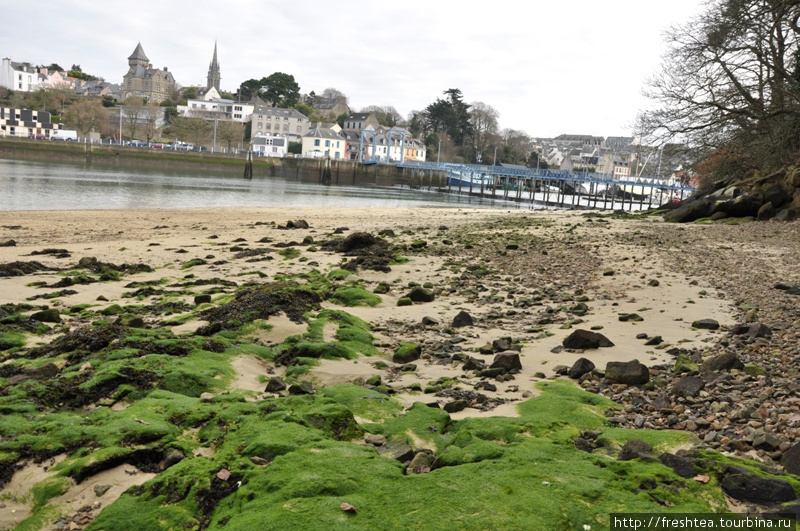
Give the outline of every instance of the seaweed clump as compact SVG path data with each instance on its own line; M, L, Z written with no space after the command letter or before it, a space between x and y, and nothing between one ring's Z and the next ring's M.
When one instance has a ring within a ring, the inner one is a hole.
M345 270L354 271L359 267L384 272L391 272L389 265L395 260L395 254L389 243L385 240L366 232L356 232L341 240L329 240L321 244L322 249L338 252L354 258L340 267Z
M291 320L298 323L303 323L304 314L319 307L322 297L319 293L305 287L283 282L278 282L249 289L239 292L233 301L219 307L207 309L201 313L202 318L210 322L210 325L198 329L197 335L212 335L220 331L237 329L244 324L259 319L267 319L282 312Z

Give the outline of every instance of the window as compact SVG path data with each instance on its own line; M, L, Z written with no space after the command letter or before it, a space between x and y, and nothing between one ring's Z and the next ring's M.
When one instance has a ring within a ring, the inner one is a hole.
M242 111L242 107L240 106L236 106L235 105L234 110L238 111Z
M259 122L258 125L258 129L262 129L262 123Z
M302 131L302 126L298 125L297 128L297 133L301 133Z
M289 131L289 125L287 124L285 125L284 126L284 131L287 132Z
M328 147L330 147L330 140L326 140L325 142L325 146Z
M236 118L241 119L242 115L240 114L234 114L234 118Z
M314 142L314 146L320 146L320 141L319 139L315 139Z
M339 148L340 146L340 141L337 141L336 143L336 147Z
M271 130L271 124L266 124L266 130Z
M338 159L340 158L340 152L338 151L336 152L335 153L335 158Z

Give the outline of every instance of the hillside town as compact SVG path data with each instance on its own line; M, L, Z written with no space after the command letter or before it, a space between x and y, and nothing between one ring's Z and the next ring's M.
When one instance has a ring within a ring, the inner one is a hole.
M465 110L471 133L460 139L445 127L431 127L430 113L449 100L438 100L422 112L413 111L405 121L393 107L370 106L356 111L349 106L347 97L336 89L301 94L292 76L278 73L259 81L269 83L271 77L282 83L280 90L297 93L292 97L277 96L254 79L241 83L234 93L221 89L222 70L215 41L205 86L182 86L167 66L155 67L139 42L127 59L127 69L120 60L122 75L119 84L81 72L79 64L67 71L58 65L40 66L3 57L0 67L0 136L118 143L140 147L243 153L251 146L256 156L275 157L295 156L366 162L447 161L601 173L621 177L648 175L681 177L685 166L680 146L666 146L658 149L642 145L633 137L563 134L553 138L532 137L521 131L497 130L497 113L488 104L462 104L460 91L448 90L453 108Z

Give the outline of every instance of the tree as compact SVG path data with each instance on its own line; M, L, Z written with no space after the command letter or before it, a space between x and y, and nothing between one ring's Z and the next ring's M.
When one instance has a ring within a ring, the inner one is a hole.
M410 131L413 137L418 138L422 138L425 130L425 119L423 113L419 111L413 110L408 114L406 121L408 130Z
M472 124L470 123L469 106L463 102L463 97L459 89L449 89L443 93L449 97L444 100L438 98L435 102L429 105L424 112L428 131L437 133L442 132L446 133L456 147L462 147L468 137L472 136Z
M259 94L262 87L262 81L255 79L251 79L242 83L239 88L238 95L238 101L250 101L251 99Z
M227 149L230 153L234 145L238 145L243 142L245 129L244 124L227 120L225 121L219 121L217 125L217 140L222 144L227 145Z
M198 91L199 90L195 87L189 86L191 87L186 87L183 91L183 97L185 100L196 99L199 97Z
M687 24L672 28L667 37L671 48L664 59L662 71L649 79L645 93L657 103L656 109L640 114L638 129L654 143L661 144L671 141L684 142L696 151L698 159L714 154L716 177L725 177L727 173L759 169L766 172L795 161L800 152L800 78L798 42L800 11L800 0L713 0L706 5L706 11Z
M141 115L141 132L147 142L149 142L158 136L159 129L158 124L158 118L160 114L162 114L160 107L154 104L146 104L142 110Z
M501 132L503 147L503 160L508 163L524 165L529 160L529 156L531 139L525 132L507 128Z
M140 124L140 120L144 120L145 108L145 102L141 97L131 96L125 100L122 109L124 126L129 138L132 140L136 137L137 130Z
M499 113L492 107L482 102L475 102L470 105L469 118L473 133L473 144L477 153L481 154L484 161L489 150L494 147L497 132Z
M379 123L379 124L390 128L398 124L402 121L402 117L398 111L392 106L381 106L371 105L360 110L361 113L369 113L374 112Z
M322 98L334 100L343 99L344 103L348 103L348 99L346 95L338 89L331 87L324 89L322 94Z
M300 88L292 75L276 72L263 79L261 89L264 98L275 106L283 108L291 108L299 99L299 92Z
M82 99L69 106L66 111L65 116L65 123L71 128L77 130L82 137L86 137L92 130L99 131L102 126L108 122L108 112L99 100L91 99Z
M45 67L49 72L60 72L65 70L61 67L61 66L56 63L51 63L51 64Z
M208 144L213 132L213 127L201 118L177 117L170 126L170 134L182 141L198 145Z

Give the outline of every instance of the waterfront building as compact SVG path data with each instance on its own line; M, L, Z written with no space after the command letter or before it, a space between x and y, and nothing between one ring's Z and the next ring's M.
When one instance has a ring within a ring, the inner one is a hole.
M0 86L1 86L13 91L30 92L38 90L40 84L43 80L34 66L27 62L21 63L12 61L10 58L4 58L0 64Z
M44 138L50 138L53 131L61 129L61 125L52 123L50 113L45 111L0 107L0 136L5 136L28 137L32 135L43 135Z
M129 70L123 77L122 89L123 93L123 99L133 96L145 98L150 102L158 104L169 98L176 85L176 81L166 66L162 70L153 68L142 48L141 43L138 43L134 51L128 59Z
M305 115L294 109L279 108L259 105L252 112L251 123L252 121L251 130L253 135L261 134L268 135L278 135L287 137L290 142L301 142L304 136L309 130L309 119Z

